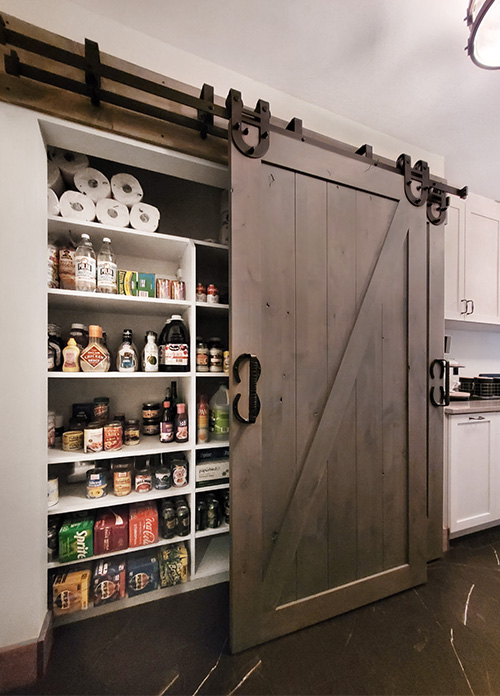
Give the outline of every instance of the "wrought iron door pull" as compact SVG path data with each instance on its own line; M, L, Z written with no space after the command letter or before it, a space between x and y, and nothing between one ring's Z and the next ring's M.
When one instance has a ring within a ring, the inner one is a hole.
M433 385L430 390L430 400L433 406L438 407L444 407L450 405L450 390L449 367L449 361L442 359L434 359L430 366L430 375L431 379L436 379L444 380L444 385L439 385L439 391L440 397L438 402L435 397L435 388ZM436 366L439 366L439 374L435 375L435 370Z
M245 353L238 356L233 365L233 375L235 382L239 384L241 380L239 373L239 369L242 363L247 360L249 361L249 393L248 397L249 409L248 419L241 416L238 410L238 404L241 397L241 393L236 395L233 402L233 414L238 421L249 424L255 423L260 411L261 406L259 397L257 393L257 383L261 374L261 366L260 362L256 356L248 353Z

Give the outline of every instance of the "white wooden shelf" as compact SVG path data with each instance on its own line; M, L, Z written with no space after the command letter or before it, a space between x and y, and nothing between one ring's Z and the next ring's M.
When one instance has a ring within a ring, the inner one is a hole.
M172 454L188 451L192 446L191 442L183 443L161 443L157 436L141 436L142 438L139 444L130 446L124 445L121 450L111 451L104 451L97 453L85 453L81 450L69 452L57 449L48 449L48 464L70 463L77 461L97 461L112 459L126 458L138 456L166 453Z
M199 493L212 492L214 491L228 489L230 484L227 481L226 483L214 484L216 485L208 486L197 486L196 485L195 490L197 494Z
M178 487L160 490L154 489L148 492L139 493L134 491L125 496L116 496L111 492L102 498L90 499L86 497L86 483L76 483L61 487L59 498L59 502L55 505L48 508L48 515L64 514L108 507L115 507L121 505L155 500L189 494L193 492L190 486Z
M173 300L154 298L146 298L133 296L92 292L87 292L49 288L48 293L49 308L70 309L74 310L76 306L81 310L96 311L107 313L116 313L133 315L137 314L149 316L163 316L170 313L182 313L190 307L191 303L186 300Z
M192 372L139 372L127 373L112 371L103 373L81 372L57 372L48 372L48 379L167 379L188 378L193 376Z
M229 447L229 441L211 441L207 443L197 444L195 449L199 450L219 448L225 448Z
M48 569L61 568L74 565L80 565L83 563L96 561L109 558L115 556L119 556L136 552L147 551L150 549L156 549L160 547L176 543L183 542L190 540L190 535L185 536L178 536L168 539L160 538L156 543L152 544L134 547L128 547L125 549L87 557L87 558L64 562L54 561L47 564Z
M228 245L223 244L215 242L194 239L193 241L195 245L224 250L229 250L229 249Z
M229 374L228 373L220 372L216 373L212 372L197 372L196 375L197 378L203 378L207 377L216 378L229 378Z
M216 536L222 534L228 533L230 531L229 524L223 522L219 527L215 528L209 528L202 530L196 531L196 539L207 537Z
M223 573L228 573L229 569L230 534L222 534L214 537L205 537L197 541L196 558L196 565L195 578L209 577Z
M229 304L219 304L221 303L211 304L203 302L196 302L195 305L197 309L206 309L210 311L222 311L227 312L229 309Z

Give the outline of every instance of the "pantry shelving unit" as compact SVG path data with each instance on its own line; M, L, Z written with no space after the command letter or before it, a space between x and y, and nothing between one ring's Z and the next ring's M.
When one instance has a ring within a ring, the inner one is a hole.
M144 201L160 208L161 218L159 231L151 233L52 216L48 218L48 238L57 242L69 237L77 242L83 232L88 233L97 253L104 236L110 237L119 268L176 277L179 271L186 287L186 300L173 300L80 292L49 288L47 292L48 320L62 327L63 339L67 337L72 323L97 324L104 328L113 361L124 328L130 328L140 352L146 330L153 330L159 334L167 318L173 314L181 314L190 332L190 371L185 373L118 373L113 363L108 373L75 373L47 372L48 409L62 414L67 429L72 403L90 401L97 396L109 396L111 415L118 412L140 420L142 402L161 401L171 380L177 380L179 399L187 404L190 434L188 443L161 444L157 437L141 435L140 444L112 452L89 453L48 449L47 459L50 475L59 475L59 502L48 509L48 519L84 512L91 513L140 501L159 500L179 495L185 496L191 511L190 531L187 536L159 540L156 544L114 552L82 560L61 563L56 559L48 562L48 573L54 574L67 568L71 570L94 561L157 548L182 541L189 551L189 577L186 583L148 592L96 607L55 618L56 626L227 580L229 575L229 525L222 523L218 528L196 531L196 494L228 489L227 483L195 488L196 455L198 451L230 446L228 441L196 444L196 402L201 393L211 398L220 384L228 385L228 375L221 373L195 373L196 336L219 336L225 347L229 347L229 289L228 285L229 245L214 240L220 239L222 194L227 188L227 168L185 155L84 128L50 120L41 126L45 144L87 154L92 165L109 176L120 171L130 172L140 180L144 190ZM189 462L189 481L185 487L115 496L111 489L104 498L87 500L85 483L66 483L65 479L74 462L104 464L124 458L153 456L164 452L183 454ZM195 303L195 286L199 282L216 282L221 290L221 304Z

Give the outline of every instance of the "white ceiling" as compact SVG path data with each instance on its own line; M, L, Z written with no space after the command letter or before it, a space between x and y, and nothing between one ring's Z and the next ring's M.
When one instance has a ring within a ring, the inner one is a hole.
M182 49L290 94L445 157L448 181L455 186L469 185L470 190L500 200L500 71L481 70L472 63L465 51L468 31L465 20L467 0L142 0L73 0L76 4Z

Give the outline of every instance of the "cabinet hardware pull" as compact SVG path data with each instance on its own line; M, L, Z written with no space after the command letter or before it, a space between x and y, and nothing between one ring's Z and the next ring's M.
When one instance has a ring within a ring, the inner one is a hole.
M464 298L460 300L461 303L465 303L465 305L463 311L460 312L461 315L465 315L467 314L468 304L468 300Z
M467 300L466 301L466 314L469 315L473 314L474 310L474 301L471 299ZM471 306L470 312L469 309L469 302Z
M431 379L436 379L443 380L445 383L439 386L439 401L435 396L435 391L436 387L432 386L430 389L430 400L432 405L436 407L442 407L450 405L450 390L449 367L449 361L442 359L434 359L430 366L430 375ZM439 374L435 375L435 370L436 366L439 366Z
M261 405L259 397L257 393L257 383L261 374L261 366L260 362L256 356L248 353L242 353L235 361L233 365L233 376L236 383L240 383L241 379L239 373L240 366L245 360L249 360L249 393L248 397L249 409L248 419L244 418L239 412L238 408L238 404L242 394L236 394L233 403L233 413L236 419L242 423L251 424L255 422L259 414Z
M485 417L482 416L472 417L470 415L469 420L480 421L485 420Z

